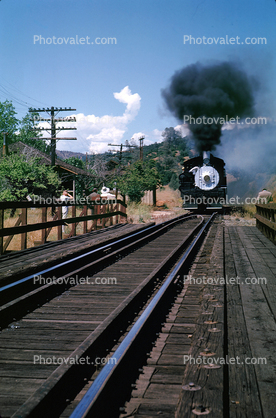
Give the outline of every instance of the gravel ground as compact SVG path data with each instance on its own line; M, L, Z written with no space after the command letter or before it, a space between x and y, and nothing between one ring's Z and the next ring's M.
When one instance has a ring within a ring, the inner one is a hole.
M222 224L226 225L227 226L256 226L256 219L254 218L245 218L228 215L224 215L222 218Z

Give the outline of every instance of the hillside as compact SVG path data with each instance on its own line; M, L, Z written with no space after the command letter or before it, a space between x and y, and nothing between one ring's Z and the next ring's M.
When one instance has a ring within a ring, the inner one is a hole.
M185 158L189 156L190 151L186 139L179 136L176 136L169 140L166 140L160 143L156 143L149 145L145 145L143 148L143 158L145 161L151 159L156 160L156 166L162 180L162 184L165 185L170 184L171 188L176 189L179 187L178 180L178 176L181 172L181 167ZM138 148L130 148L120 154L120 152L108 152L101 154L88 154L88 155L76 152L66 151L57 151L57 156L62 159L66 159L72 157L76 157L85 162L87 161L90 166L96 161L100 160L105 163L107 163L112 160L112 162L120 163L124 166L136 161L140 158L140 149Z
M85 161L86 155L86 154L81 153L77 152L67 151L62 151L56 150L57 157L63 160L64 160L71 157L76 157L81 159Z
M161 177L163 185L168 185L175 190L179 188L178 180L178 176L181 172L181 167L184 161L188 156L193 157L193 150L190 149L188 141L184 138L174 138L171 140L167 140L160 143L156 143L143 146L143 160L152 159L156 160L156 166ZM252 172L249 174L242 172L228 170L226 165L228 188L228 197L239 196L243 199L245 197L256 197L261 189L265 187L273 193L274 201L276 198L276 175L270 171L270 173L255 173L252 177ZM107 152L102 154L88 155L76 152L66 151L57 151L58 158L65 159L71 157L75 157L79 158L85 162L87 157L89 163L94 161L99 158L106 163L111 160L119 163L120 159L120 153ZM128 149L122 153L121 160L122 165L126 165L139 159L140 151L138 147Z

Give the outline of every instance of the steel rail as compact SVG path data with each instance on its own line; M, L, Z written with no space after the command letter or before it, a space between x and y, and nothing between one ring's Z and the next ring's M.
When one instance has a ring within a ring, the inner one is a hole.
M42 270L34 274L28 276L10 284L1 287L0 292L4 292L5 290L13 288L17 286L33 279L38 275L47 274L65 266L76 262L86 257L90 257L91 255L96 256L102 252L107 250L112 246L117 246L124 242L129 241L134 238L139 236L149 236L148 231L158 232L163 229L174 224L193 217L196 217L196 215L185 214L178 217L160 224L152 226L146 229L137 232L130 235L126 237L120 238L113 243L109 243L98 248L84 253L75 257L70 258L70 259L63 262Z
M66 278L82 273L90 268L98 270L103 266L125 253L149 240L153 239L175 224L197 217L197 215L186 214L160 224L151 226L151 227L119 239L114 242L106 244L96 249L92 250L54 266L31 275L16 282L9 285L3 286L0 290L2 305L0 308L0 327L3 328L13 321L19 319L27 313L45 302L63 292L75 284ZM44 285L34 284L35 277L50 273L57 275L54 281ZM72 270L68 270L62 276L58 276L64 266L70 266ZM81 266L78 265L81 260ZM62 278L61 282L57 281Z
M0 256L0 262L7 261L17 260L18 256L26 254L34 254L40 252L43 245L43 249L51 249L61 245L61 240L56 241L48 241L42 245L26 248L28 249L14 251L10 253L4 254ZM81 244L84 240L84 242L89 238L93 238L99 235L110 232L110 230L120 229L125 227L124 226L130 224L114 224L116 225L109 226L102 229L84 233L84 234L74 236L65 239L67 240L62 240L62 245L75 243L76 244Z
M107 397L107 393L111 390L111 387L116 387L116 376L118 377L119 372L124 366L124 361L129 352L144 329L147 323L155 313L166 294L173 283L190 261L194 254L197 248L204 239L204 235L216 214L215 212L209 219L206 224L202 227L197 236L192 242L184 253L182 257L152 300L117 349L111 358L109 363L106 364L78 405L70 416L70 418L80 418L93 417L94 418L102 416L97 414L102 413L107 404L107 398L110 403L110 397ZM122 377L122 369L120 374ZM101 405L105 403L104 407Z
M201 230L204 219L201 215L201 221L193 229L171 252L143 281L82 343L75 350L71 355L80 359L85 359L86 357L95 358L101 356L106 356L107 347L111 353L115 343L127 329L129 325L137 316L137 312L141 311L151 296L156 292L156 285L160 286L160 282L165 275L180 257L183 252L190 244L197 233ZM57 417L66 407L69 399L74 399L82 389L84 384L83 381L89 379L91 375L91 366L82 363L73 365L65 364L60 365L38 389L16 412L12 418L31 418L51 416Z

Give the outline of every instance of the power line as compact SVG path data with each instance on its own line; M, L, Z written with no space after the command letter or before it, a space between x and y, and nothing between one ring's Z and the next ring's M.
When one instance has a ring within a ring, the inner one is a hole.
M4 87L5 86L0 85L0 90L7 98L7 93L10 97L11 95L12 100L23 106L27 107L30 105L26 102L22 101L22 100L17 98Z
M33 101L34 101L43 105L47 105L47 106L49 105L45 103L37 100L27 95L20 90L16 87L11 84L11 83L6 80L4 81L9 84L11 87L11 88L24 96L25 96L32 100Z
M49 114L51 118L49 119L44 119L51 125L49 128L35 127L34 126L33 130L40 131L46 131L51 133L51 165L55 167L56 140L75 140L78 138L56 138L56 134L63 130L76 130L77 128L56 127L56 124L62 121L67 122L76 122L76 119L72 117L68 120L62 119L64 120L56 120L55 118L58 113L62 111L74 111L77 109L71 109L71 107L67 108L58 108L53 106L50 108L45 108L41 109L41 108L36 109L32 108L28 108L30 113L38 113L45 112ZM47 138L40 138L43 139L49 139Z
M4 88L8 91L11 95L13 95L13 93L9 92L8 89L11 89L20 94L36 102L45 105L49 105L45 103L35 99L32 97L31 97L20 90L15 86L12 84L7 80L1 76L2 86ZM3 80L7 85L8 83L9 87L8 87L3 84ZM20 98L19 100L21 100Z
M123 148L123 147L132 148L136 148L136 146L134 145L129 145L127 142L124 146L124 144L108 144L108 146L116 146L114 147L118 146L120 147L119 156L119 162L121 163ZM112 151L117 151L115 150L109 150Z
M8 100L16 103L21 106L23 106L23 108L19 108L19 110L26 110L27 107L27 109L31 106L33 106L33 104L20 98L9 90L2 84L0 84L0 93L2 93L5 100ZM8 81L8 84L10 84L12 89L17 91L24 96L25 96L35 102L43 104L44 103L39 101L35 99L34 99L22 92L18 89L15 87L13 87ZM18 107L15 109L18 110Z

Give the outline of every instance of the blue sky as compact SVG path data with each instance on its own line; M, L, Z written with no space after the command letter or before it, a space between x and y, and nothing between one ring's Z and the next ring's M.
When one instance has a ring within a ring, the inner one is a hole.
M144 134L147 144L160 141L162 131L167 127L176 126L180 123L165 109L160 90L166 87L175 71L190 64L233 60L238 61L248 74L257 76L260 81L259 94L256 98L256 112L262 116L275 117L276 69L275 61L276 41L276 2L272 0L234 0L230 2L224 0L29 0L0 0L0 101L12 100L19 118L25 115L29 107L47 107L51 106L76 108L77 131L65 131L59 136L77 136L77 141L58 141L57 149L84 152L100 152L109 150L108 143L121 143ZM183 43L185 35L195 38L238 38L241 43L247 38L266 38L266 44L198 44ZM112 44L95 44L95 39L117 38ZM86 39L84 44L73 44L72 38L77 42L76 37ZM59 39L60 44L54 44L54 38ZM57 116L67 116L64 111Z

